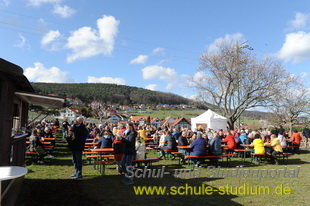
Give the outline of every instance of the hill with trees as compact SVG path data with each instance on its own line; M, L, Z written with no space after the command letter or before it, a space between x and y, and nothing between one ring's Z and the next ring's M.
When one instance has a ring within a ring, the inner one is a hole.
M55 94L58 96L70 98L78 98L84 102L84 103L88 104L95 100L102 101L112 104L120 104L124 105L135 104L144 104L151 105L166 104L173 105L186 104L190 104L190 100L181 96L175 94L149 90L141 88L122 85L111 84L95 83L31 83L36 92L43 94Z

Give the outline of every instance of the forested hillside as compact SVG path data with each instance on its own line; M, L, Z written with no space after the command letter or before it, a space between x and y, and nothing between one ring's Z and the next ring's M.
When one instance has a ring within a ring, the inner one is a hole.
M73 98L77 98L81 99L84 103L89 103L94 100L100 100L114 104L120 104L127 105L131 103L142 104L168 104L172 105L177 104L189 104L190 100L181 96L169 93L148 90L143 88L133 87L122 85L111 84L91 83L31 83L36 92L43 94L56 94L59 96Z

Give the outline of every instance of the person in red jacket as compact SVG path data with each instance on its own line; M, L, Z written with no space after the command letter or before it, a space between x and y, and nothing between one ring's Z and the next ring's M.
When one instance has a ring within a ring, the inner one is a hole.
M302 139L302 137L298 131L296 130L295 129L292 135L292 143L294 147L294 153L300 154L299 153L299 149L300 143Z
M221 142L226 142L229 150L230 149L232 150L237 148L237 146L234 136L231 131L228 131L226 138Z

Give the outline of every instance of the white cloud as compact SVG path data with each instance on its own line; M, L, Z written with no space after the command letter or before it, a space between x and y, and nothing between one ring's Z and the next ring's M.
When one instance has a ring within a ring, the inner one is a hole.
M198 94L182 94L183 97L193 100L196 100L200 98Z
M148 59L148 55L140 55L134 59L133 58L130 62L130 64L145 64L146 63Z
M163 67L158 65L151 65L153 66L148 66L142 69L143 77L144 80L153 79L159 79L166 82L167 84L166 89L169 90L175 87L178 82L179 78L177 73L174 69L168 68Z
M3 0L3 1L6 6L7 8L11 2L11 0Z
M191 87L195 85L196 84L192 82L201 82L199 83L204 84L204 83L206 79L205 78L207 77L206 73L202 72L203 71L199 71L195 73L193 77L187 76L186 80L187 84L186 86L187 86Z
M146 86L145 89L150 89L148 90L156 91L157 85L158 84L150 84Z
M142 69L143 75L143 79L147 80L150 79L158 78L161 80L169 80L177 76L177 72L174 69L162 67L163 66L153 65L152 66L148 66Z
M19 36L19 41L18 39L14 45L13 44L14 47L23 48L28 47L26 43L26 38L22 35L20 33L18 34Z
M152 52L152 54L163 54L165 49L163 48L157 47L159 48L155 48Z
M84 27L80 28L72 33L70 37L68 38L68 42L66 46L69 50L70 49L74 52L67 57L67 63L71 63L80 59L88 58L96 55L101 54L108 56L111 55L114 48L114 42L118 32L119 21L112 16L108 16L104 15L102 18L97 20L97 24L98 30L93 29L90 27Z
M289 24L291 29L304 29L309 21L310 14L308 14L297 12L295 16L295 19L290 21Z
M221 43L226 42L229 44L229 43L233 43L237 41L242 43L243 42L245 41L244 36L243 34L238 32L239 33L227 34L226 34L224 38L221 37L214 40L214 42L209 45L207 49L208 52L211 53L216 52L218 48L218 47Z
M57 5L54 5L54 10L52 11L54 14L58 14L59 15L63 18L67 18L73 15L76 11L70 7L66 5L62 6L59 5L59 4L55 4Z
M24 74L30 81L35 82L40 82L59 83L64 83L75 82L74 80L67 77L68 73L60 70L60 69L56 67L52 67L49 69L45 68L45 67L42 63L38 62L36 62L35 64L34 62L34 67L30 67L26 68Z
M88 76L88 78L87 82L90 83L105 83L112 84L125 85L126 82L125 81L123 78L119 78L105 77L99 77L99 78L91 76Z
M57 4L63 1L61 0L28 0L28 4L32 6L39 7L43 4L48 4L46 3L53 4Z
M278 57L279 57L287 61L291 60L295 63L305 60L309 60L310 58L310 33L302 32L304 31L300 31L296 33L290 33L286 35L285 41L282 47L278 53Z
M48 47L46 46L50 45L50 50L55 50L59 49L60 43L57 41L60 39L61 35L59 31L57 30L52 30L50 31L44 35L41 41L42 48L43 47Z
M206 78L206 74L204 72L200 71L199 71L195 73L193 77L195 81L201 81L199 82L203 81L204 78Z

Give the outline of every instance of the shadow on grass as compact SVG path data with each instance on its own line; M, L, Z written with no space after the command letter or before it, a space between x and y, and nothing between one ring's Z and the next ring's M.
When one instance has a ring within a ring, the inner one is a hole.
M71 159L71 155L69 158L62 159L56 158L44 158L44 166L72 166L73 164ZM35 158L31 158L33 159L26 159L25 164L29 166L30 165L34 164L37 165L37 159ZM83 160L83 165L88 165L89 163L85 160Z
M39 206L52 205L114 205L163 205L241 205L231 200L238 196L232 195L220 195L216 192L210 195L177 195L167 194L172 186L180 187L187 185L193 187L202 187L202 183L207 187L209 186L204 183L208 180L204 178L180 179L176 178L172 175L165 175L164 178L148 178L134 179L134 185L125 185L121 183L123 176L119 175L110 175L106 176L87 176L83 179L79 180L67 180L63 179L53 180L48 179L44 180L32 179L26 179L23 186L22 192L17 202L17 205L32 206L41 205ZM168 188L163 195L135 195L134 186L160 186ZM215 191L219 188L212 187ZM180 192L185 191L185 188Z
M16 205L33 206L58 205L98 205L96 200L88 196L88 192L83 190L83 183L80 181L67 180L61 179L57 180L53 180L45 179L47 180L31 179L25 179L23 186L22 191L17 201Z

